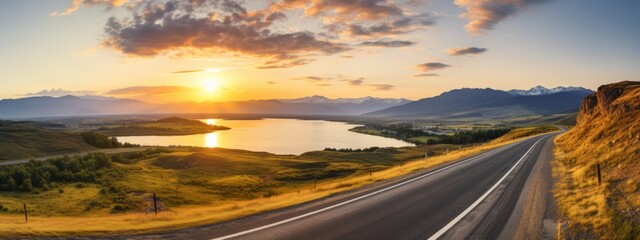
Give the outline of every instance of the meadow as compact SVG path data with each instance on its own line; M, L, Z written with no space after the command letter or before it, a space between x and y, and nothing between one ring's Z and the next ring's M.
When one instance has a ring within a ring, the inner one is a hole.
M57 130L51 130L38 127L31 122L22 122L4 121L0 120L0 160L24 159L29 158L41 157L53 155L73 153L78 152L96 150L100 148L86 143L80 133Z
M128 153L107 156L110 164L92 179L85 181L62 181L49 184L48 189L36 186L30 192L25 189L0 192L0 236L31 235L63 236L70 235L108 235L117 231L137 233L185 227L218 222L305 202L424 169L507 144L521 138L545 132L537 127L516 130L518 134L507 139L498 139L475 147L449 144L427 145L412 147L370 149L365 151L349 150L329 150L308 152L300 155L278 155L262 152L215 148L176 147L148 150L142 153ZM154 192L160 200L160 213L156 216L153 212L150 199ZM29 213L29 222L25 223L22 210L23 204L27 205ZM425 160L425 152L431 156Z

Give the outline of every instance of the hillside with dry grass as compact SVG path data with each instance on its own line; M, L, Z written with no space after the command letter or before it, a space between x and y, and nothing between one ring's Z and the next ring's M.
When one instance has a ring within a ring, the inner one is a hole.
M561 213L567 222L565 237L620 239L640 239L640 82L631 82L628 81L601 86L597 92L586 97L581 106L576 126L556 139L556 160L554 164L554 174L558 180L555 185L554 194ZM597 171L597 164L601 164L602 184L598 184Z

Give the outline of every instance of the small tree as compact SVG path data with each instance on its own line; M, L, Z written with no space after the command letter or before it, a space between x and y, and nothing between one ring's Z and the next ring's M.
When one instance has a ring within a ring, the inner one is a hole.
M8 181L7 182L7 187L9 191L13 191L17 190L17 183L14 179L13 177L9 177Z
M25 191L29 192L33 190L33 186L32 182L30 178L27 178L23 180L22 186Z

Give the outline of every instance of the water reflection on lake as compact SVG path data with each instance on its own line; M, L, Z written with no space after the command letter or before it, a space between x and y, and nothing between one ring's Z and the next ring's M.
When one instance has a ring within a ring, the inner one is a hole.
M411 144L403 141L387 138L356 133L347 130L358 125L317 120L275 119L251 120L237 120L203 119L202 121L208 124L226 126L232 129L210 133L181 136L141 136L119 137L120 141L144 145L152 145L163 146L176 145L208 147L212 148L216 147L268 152L282 154L299 154L314 150L321 150L327 147L336 148L365 148L374 146L383 147L391 147L410 146Z

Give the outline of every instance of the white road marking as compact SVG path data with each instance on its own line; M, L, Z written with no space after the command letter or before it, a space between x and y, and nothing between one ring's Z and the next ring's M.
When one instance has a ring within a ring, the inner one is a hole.
M347 201L323 208L318 210L294 217L270 224L259 227L228 235L212 239L213 240L223 240L237 237L270 228L307 217L333 209L371 196L396 188L432 175L446 170L465 163L470 161L493 153L502 150L511 146L512 145L507 145L479 155L456 163L414 178L405 181L382 189ZM533 145L537 144L537 142Z
M436 240L444 234L458 222L476 207L493 191L498 187L498 185L502 183L506 178L523 160L529 153L541 140L546 139L546 137L538 140L534 144L516 163L501 179L479 198L471 205L455 218L433 235L427 239L430 240Z

